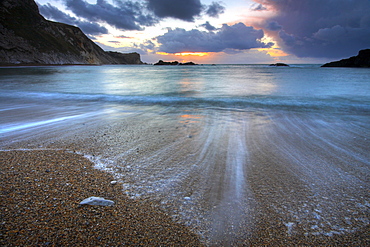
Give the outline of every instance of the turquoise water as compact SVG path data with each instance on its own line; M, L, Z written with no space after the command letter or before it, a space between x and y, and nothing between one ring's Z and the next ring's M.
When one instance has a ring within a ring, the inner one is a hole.
M7 68L0 68L0 89L3 96L66 100L72 100L103 103L176 106L217 107L246 109L250 107L273 108L280 108L302 110L356 111L368 113L370 108L370 72L366 69L342 68L321 68L316 65L298 65L288 68L279 68L260 65L220 65L216 66L194 66L190 67L154 66L86 66Z
M70 147L92 160L98 168L112 173L123 186L123 192L133 198L155 201L172 215L175 220L186 224L197 233L210 245L239 245L247 239L253 239L254 233L260 230L259 222L263 221L272 228L284 226L285 231L278 231L286 238L294 236L309 237L349 234L369 227L370 199L370 70L355 68L322 68L318 65L293 65L289 67L270 67L265 65L141 66L65 66L0 68L0 149L54 149Z

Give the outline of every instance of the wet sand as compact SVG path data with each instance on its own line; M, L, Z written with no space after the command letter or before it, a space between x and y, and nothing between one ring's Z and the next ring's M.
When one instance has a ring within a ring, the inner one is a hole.
M341 116L283 111L279 112L238 111L186 110L181 112L168 109L160 111L155 107L140 110L116 107L107 111L95 109L89 116L53 122L7 134L1 143L1 150L29 150L33 151L2 152L3 161L8 167L16 166L12 162L14 154L32 163L40 162L40 155L46 159L57 156L66 163L75 159L84 159L77 155L63 152L47 151L44 149L60 149L81 154L93 161L95 167L106 171L108 175L90 168L87 173L91 179L97 179L100 195L109 199L119 198L124 201L134 200L136 209L146 213L148 204L156 214L169 214L165 218L188 234L180 236L180 245L186 245L188 237L196 233L204 244L211 246L286 246L297 245L366 246L370 244L369 233L369 131L368 116ZM74 212L84 210L113 210L119 205L106 209L75 206L79 200L73 200ZM146 217L139 216L117 224L130 225L131 220L144 223ZM148 225L162 227L163 220L156 220L154 216ZM70 167L59 173L73 176L74 168ZM112 188L107 180L119 180L119 185ZM74 188L83 188L89 192L90 182ZM147 227L142 227L139 235L145 235ZM116 213L120 216L124 208L116 208ZM74 225L69 228L73 231L82 227ZM22 180L25 191L30 184ZM155 234L147 233L151 236L157 235L155 246L161 233ZM3 174L11 174L11 169L4 169ZM196 236L190 245L197 245ZM45 156L47 152L52 152L53 156ZM81 200L92 195L86 193ZM44 173L47 168L43 168L38 171ZM65 196L70 199L71 190Z

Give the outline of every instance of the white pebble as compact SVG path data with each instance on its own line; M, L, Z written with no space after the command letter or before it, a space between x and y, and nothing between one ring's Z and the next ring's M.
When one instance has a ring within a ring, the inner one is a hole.
M105 206L109 206L114 204L114 201L103 199L105 198L97 197L90 197L80 202L81 205L90 205Z
M117 181L111 181L110 184L113 185L117 184Z

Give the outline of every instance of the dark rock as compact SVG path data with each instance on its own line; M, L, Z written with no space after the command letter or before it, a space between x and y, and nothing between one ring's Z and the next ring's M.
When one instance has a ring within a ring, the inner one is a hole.
M187 62L185 63L181 63L178 65L198 65L192 62Z
M119 64L143 64L142 60L141 62L140 54L135 52L131 53L126 53L114 52L110 51L108 52L107 52L110 56L117 60Z
M158 62L153 65L198 65L192 62L180 63L177 61L170 62L166 62L162 60L159 60Z
M345 59L339 60L341 61L336 61L324 64L320 67L361 67L370 68L370 49L363 49L365 50L360 50L357 56L355 56Z
M69 25L61 23L49 21L40 15L37 4L32 0L2 0L0 3L0 65L10 65L15 64L24 65L69 64L100 64L143 63L137 58L138 54L125 54L119 55L106 52L88 38L79 28Z
M289 67L289 65L282 63L274 63L276 64L271 64L268 66L277 66L275 67L280 66L284 66Z
M159 60L158 62L153 65L177 65L180 63L178 61L168 62L164 62L163 60Z

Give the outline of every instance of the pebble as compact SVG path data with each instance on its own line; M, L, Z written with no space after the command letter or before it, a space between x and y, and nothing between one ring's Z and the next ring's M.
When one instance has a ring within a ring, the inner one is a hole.
M88 205L105 206L110 206L114 204L114 201L105 199L101 197L89 197L80 202L81 205Z

